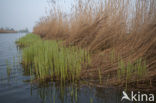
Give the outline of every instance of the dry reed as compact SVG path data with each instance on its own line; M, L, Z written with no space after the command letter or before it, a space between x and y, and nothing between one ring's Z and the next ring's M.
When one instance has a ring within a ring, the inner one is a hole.
M150 80L155 81L156 73L156 40L156 1L154 0L111 0L77 0L72 7L70 14L65 13L58 8L54 3L49 16L42 18L39 22L34 28L34 33L38 34L45 38L50 39L60 39L64 40L66 45L74 45L79 46L83 48L89 49L93 54L92 59L92 66L88 69L84 70L84 74L82 76L85 78L91 78L98 79L98 69L100 66L100 74L101 79L111 74L112 78L117 76L117 72L119 68L118 64L122 59L127 66L129 61L134 65L139 58L143 58L146 62L147 73L148 75L146 81ZM115 51L115 54L110 58L111 51ZM93 75L88 75L89 72ZM133 81L137 81L134 78ZM113 57L113 61L111 60Z

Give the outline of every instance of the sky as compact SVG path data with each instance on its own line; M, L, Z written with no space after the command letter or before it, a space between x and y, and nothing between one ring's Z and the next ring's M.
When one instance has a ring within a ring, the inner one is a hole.
M15 28L13 29L18 30L28 28L30 32L31 30L32 32L33 27L37 21L38 21L40 17L45 16L46 16L47 13L46 12L48 9L48 4L47 0L0 0L0 29L1 27L5 28L7 27L11 28Z

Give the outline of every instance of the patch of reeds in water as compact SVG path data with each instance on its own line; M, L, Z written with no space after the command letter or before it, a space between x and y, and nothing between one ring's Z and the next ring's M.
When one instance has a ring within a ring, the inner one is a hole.
M111 50L113 49L120 54L121 58L131 58L131 60L125 60L125 64L128 64L127 61L132 61L138 59L141 57L145 58L147 63L147 69L155 70L156 59L155 52L156 34L155 36L156 30L156 0L74 0L74 4L71 4L69 13L64 11L70 5L64 5L65 8L56 1L54 4L52 1L52 5L48 16L42 17L36 25L33 30L34 33L39 35L44 38L57 39L65 40L67 45L76 45L85 48L89 49L95 56L92 63L93 67L100 67L102 72L108 69L112 72L116 72L118 65L115 64L114 51ZM111 59L111 63L105 63L108 61L106 56L97 56L101 53L106 55L110 55ZM98 73L94 72L99 70L97 69L89 70L90 73L92 71L93 75L97 76ZM89 76L87 71L84 75ZM112 65L111 67L106 65ZM87 78L92 78L91 76Z
M85 66L87 66L90 62L89 53L85 50L81 49L77 47L66 47L62 45L61 41L47 40L41 40L38 36L33 34L29 34L22 38L17 41L19 46L21 44L22 46L29 45L28 47L24 48L23 47L22 56L22 61L24 68L29 69L31 74L35 74L36 78L43 80L49 78L52 80L59 80L64 81L68 80L72 81L76 80L80 78L81 68L82 70L82 65Z
M16 44L21 47L26 47L31 45L42 38L38 37L40 36L35 35L30 33L31 34L28 34L25 36L21 38L16 41Z

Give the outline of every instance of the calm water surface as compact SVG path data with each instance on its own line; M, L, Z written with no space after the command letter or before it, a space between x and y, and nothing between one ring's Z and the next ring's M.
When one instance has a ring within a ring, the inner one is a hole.
M16 40L21 37L25 35L26 34L15 33L17 34L0 34L0 103L120 103L121 101L122 91L118 90L120 89L109 88L103 89L105 88L98 88L86 86L72 86L70 85L63 87L60 86L55 83L48 83L44 84L30 83L30 76L25 72L20 63L21 57L21 50L18 49L15 43Z

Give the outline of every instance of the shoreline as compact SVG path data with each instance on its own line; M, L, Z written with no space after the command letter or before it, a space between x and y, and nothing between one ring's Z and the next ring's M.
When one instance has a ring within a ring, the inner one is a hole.
M112 68L108 70L107 71L107 67L99 69L97 68L99 67L93 67L96 65L92 65L92 62L90 66L89 64L87 67L83 67L82 65L81 69L80 78L79 76L78 81L86 81L86 82L94 84L94 83L98 86L102 87L109 86L115 86L124 88L129 89L134 88L139 90L139 89L147 91L147 90L154 91L155 91L155 82L154 84L155 79L155 75L150 75L154 71L148 71L149 72L144 74L144 72L144 71L140 70L142 71L138 72L139 74L135 74L137 73L137 71L129 75L134 75L130 77L129 77L126 75L120 74L124 76L119 78L118 79L118 74L114 73L118 70L116 70L113 68ZM55 78L57 81L61 81L55 76L57 75L51 76L46 75L45 74L44 79L40 78L39 77L36 81L40 82L40 80L43 81L41 80L49 81L54 80L55 82ZM35 38L34 41L32 36L32 41L26 41L30 39L27 39L23 40L23 44L19 42L19 46L24 47L22 46L27 45L29 49L29 44L33 44L35 42ZM145 68L139 63L141 63L140 59L137 63L136 61L136 66L139 65L138 68ZM91 61L94 62L94 57L97 57L100 54L94 54L94 56L92 54L91 59ZM46 40L42 38L39 39L45 42ZM67 82L71 80L69 79L68 81L68 79L64 81ZM140 77L140 73L143 73L143 75ZM33 62L29 61L31 65ZM49 52L49 49L47 49L47 52ZM31 34L30 37L28 38L31 38ZM34 54L33 50L32 53ZM37 51L35 54L38 53ZM40 51L40 50L41 49L37 50ZM48 60L50 59L48 58L47 58ZM131 66L133 66L132 63ZM50 47L52 46L47 46ZM47 69L50 70L52 69ZM50 39L49 41L51 41ZM127 66L126 68L128 68ZM132 69L131 67L130 69ZM138 77L139 75L139 79ZM27 42L24 42L25 41ZM18 46L18 43L17 44ZM28 65L29 67L29 64ZM72 72L71 73L72 75Z

